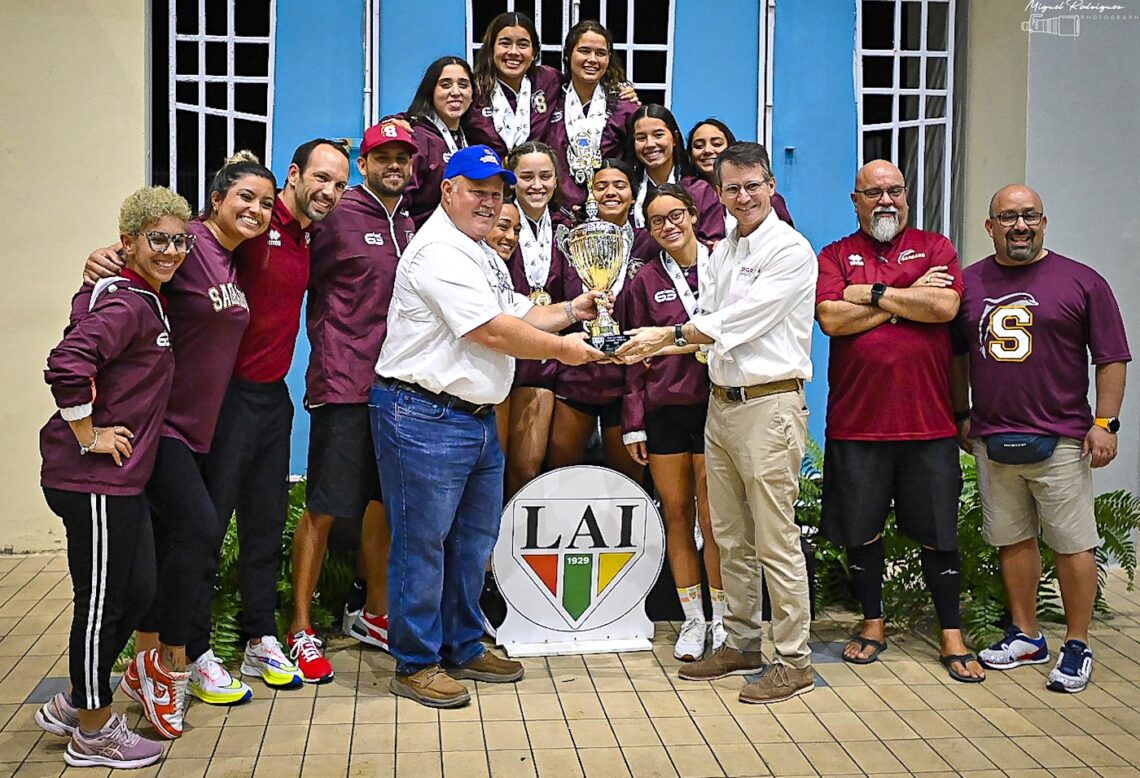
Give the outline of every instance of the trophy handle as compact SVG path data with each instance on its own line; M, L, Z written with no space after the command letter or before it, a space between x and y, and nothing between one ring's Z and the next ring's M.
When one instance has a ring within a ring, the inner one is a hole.
M559 249L568 260L570 256L569 245L570 230L563 223L556 226L555 237L555 243Z
M625 249L627 256L631 253L635 235L632 225L628 222L620 228L624 236L625 244Z

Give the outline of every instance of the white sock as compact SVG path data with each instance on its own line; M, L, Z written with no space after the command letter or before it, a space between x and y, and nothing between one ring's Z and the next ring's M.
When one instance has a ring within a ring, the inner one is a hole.
M710 586L710 595L713 618L714 621L723 621L725 613L726 603L726 596L724 590L716 588Z
M699 584L682 588L677 588L677 592L686 620L693 619L699 619L704 620L704 614L701 588Z

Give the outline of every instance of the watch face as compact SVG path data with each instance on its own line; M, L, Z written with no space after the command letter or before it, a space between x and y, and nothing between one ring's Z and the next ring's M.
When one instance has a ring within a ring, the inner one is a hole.
M1113 433L1117 433L1120 427L1120 420L1116 417L1111 417L1108 422L1108 431Z

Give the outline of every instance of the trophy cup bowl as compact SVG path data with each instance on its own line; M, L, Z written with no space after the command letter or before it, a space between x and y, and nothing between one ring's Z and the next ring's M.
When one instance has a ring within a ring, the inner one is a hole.
M625 258L632 243L632 231L628 226L620 227L599 219L590 219L570 230L561 224L557 231L557 243L586 286L593 291L608 293L625 267ZM596 303L598 310L597 318L588 324L591 346L611 356L629 338L621 333L621 328L613 319L604 301L600 300Z

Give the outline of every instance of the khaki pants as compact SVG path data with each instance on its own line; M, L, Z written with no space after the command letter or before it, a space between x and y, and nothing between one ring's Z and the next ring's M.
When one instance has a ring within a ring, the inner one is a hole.
M794 504L799 492L798 478L805 449L807 412L802 391L778 394L730 404L711 397L706 428L706 464L713 533L721 554L721 567L727 601L724 623L728 646L743 651L759 651L762 643L761 569L767 582L771 602L775 655L788 666L800 668L810 665L809 631L810 623L809 587L798 527L794 520Z

